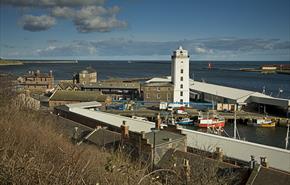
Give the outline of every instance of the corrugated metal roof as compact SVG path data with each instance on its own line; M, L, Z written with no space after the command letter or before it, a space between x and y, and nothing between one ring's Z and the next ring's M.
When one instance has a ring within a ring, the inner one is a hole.
M145 131L146 133L151 131L152 130L150 129L155 127L155 123L153 122L137 120L128 117L112 114L98 111L94 111L80 108L70 108L70 111L99 121L105 123L107 123L116 127L120 127L122 125L123 121L126 121L126 125L128 125L130 131L137 132Z
M201 82L190 80L190 89L210 94L217 96L219 96L234 100L235 100L238 102L244 102L250 95L256 93L253 91L251 91L240 89L229 87L219 85L204 83L206 82Z
M92 102L86 102L76 103L70 104L66 104L67 107L71 108L76 107L83 108L98 107L102 106L103 105L99 102L95 101L90 101Z

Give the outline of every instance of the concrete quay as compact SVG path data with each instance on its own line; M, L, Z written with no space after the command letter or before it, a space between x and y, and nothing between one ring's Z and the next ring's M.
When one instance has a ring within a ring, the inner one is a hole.
M116 114L123 116L132 117L132 116L145 117L152 121L154 121L156 116L156 114L160 113L162 119L167 119L170 114L170 112L164 111L145 109L140 109L142 110L106 110L105 112L109 113ZM260 118L265 116L263 114L253 113L249 112L239 111L236 116L238 125L239 124L247 124L247 123ZM188 117L192 118L198 116L198 113L199 114L197 110L187 110L188 114L174 114L172 115L176 118L181 118ZM276 125L286 127L289 122L290 124L290 120L286 118L278 117L271 117L272 119L276 121ZM234 120L234 113L230 112L229 113L221 112L218 114L222 116L225 118L226 122L232 123Z

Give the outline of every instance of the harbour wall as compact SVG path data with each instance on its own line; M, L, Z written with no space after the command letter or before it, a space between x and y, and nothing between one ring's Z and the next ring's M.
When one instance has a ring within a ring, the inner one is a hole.
M260 157L266 157L268 161L269 166L273 168L281 170L290 172L290 151L288 150L278 148L239 140L234 139L220 136L186 129L182 128L182 133L187 135L187 145L191 147L210 152L215 152L216 147L220 147L223 151L224 155L233 158L244 161L250 161L250 156L253 155L259 164L260 162Z

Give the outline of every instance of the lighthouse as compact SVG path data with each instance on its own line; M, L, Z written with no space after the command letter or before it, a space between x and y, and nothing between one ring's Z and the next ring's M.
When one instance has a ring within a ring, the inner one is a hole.
M189 105L189 100L190 96L189 91L189 58L188 51L184 49L180 46L177 50L173 51L171 65L171 76L172 82L174 86L173 98L173 102L177 103L177 102L184 105Z

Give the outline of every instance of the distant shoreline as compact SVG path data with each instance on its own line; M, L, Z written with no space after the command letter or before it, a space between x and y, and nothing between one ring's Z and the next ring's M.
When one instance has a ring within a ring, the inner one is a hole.
M50 62L50 60L40 61L25 61L11 60L7 60L1 59L0 62L0 66L9 66L16 65L33 64L75 64L79 62L76 60L65 61L64 59L64 61L58 60L60 61L55 60L51 60Z
M23 62L12 60L2 60L1 58L0 62L0 66L11 66L14 65L12 66L17 65L23 65Z
M23 64L75 64L79 62L77 61L25 61L27 62L23 62Z

